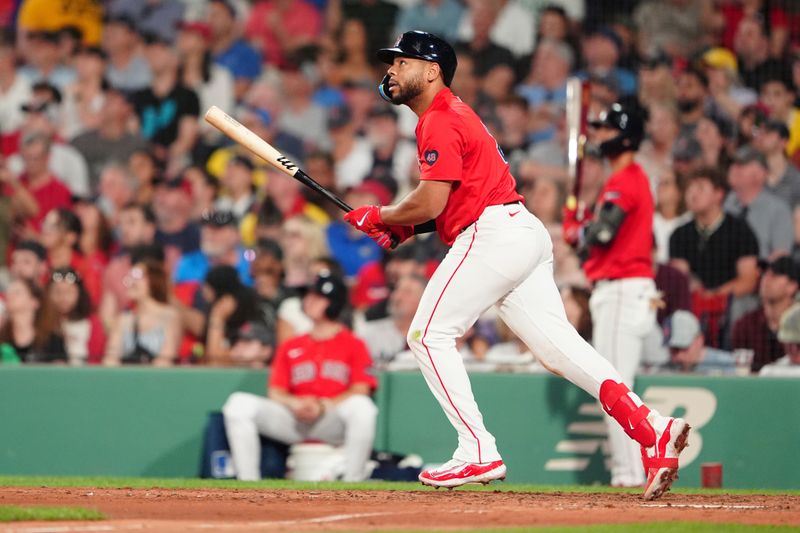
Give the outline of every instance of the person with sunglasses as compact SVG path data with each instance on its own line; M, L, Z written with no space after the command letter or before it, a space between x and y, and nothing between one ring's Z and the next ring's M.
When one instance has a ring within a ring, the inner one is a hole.
M70 365L97 364L102 360L103 353L105 346L105 332L96 314L94 314L90 296L85 287L82 279L76 271L70 268L60 268L53 271L47 290L49 302L53 309L64 339L66 351Z

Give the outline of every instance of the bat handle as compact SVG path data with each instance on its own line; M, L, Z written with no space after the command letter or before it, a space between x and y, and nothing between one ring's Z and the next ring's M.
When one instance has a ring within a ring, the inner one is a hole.
M399 244L399 238L393 234L390 233L391 237L391 242L390 249L394 250Z

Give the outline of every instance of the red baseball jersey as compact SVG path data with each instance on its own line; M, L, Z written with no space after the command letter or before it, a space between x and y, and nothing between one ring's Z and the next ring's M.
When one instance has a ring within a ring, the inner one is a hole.
M654 203L647 176L638 164L632 163L609 177L600 194L596 205L598 209L605 203L612 203L620 207L625 213L625 217L616 235L608 246L592 246L587 260L584 265L586 276L591 280L631 278L637 277L654 278L652 259Z
M435 96L431 105L420 117L416 131L421 180L446 181L454 182L444 211L436 218L436 227L441 240L449 246L464 228L476 221L486 207L522 200L522 196L516 192L514 179L497 143L475 112L445 87Z
M335 397L343 393L356 383L366 383L371 389L377 386L376 378L371 374L372 362L366 345L347 328L343 328L340 332L330 339L318 340L307 334L287 340L279 347L271 367L269 386L285 390L294 395L306 395L325 398Z

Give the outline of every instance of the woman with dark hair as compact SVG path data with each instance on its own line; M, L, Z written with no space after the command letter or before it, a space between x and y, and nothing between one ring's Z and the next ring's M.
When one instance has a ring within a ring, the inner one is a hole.
M123 280L135 309L122 314L115 322L103 363L110 366L115 366L121 364L152 364L156 366L171 366L177 356L182 333L179 312L169 302L169 281L163 263L152 259L147 259L134 264Z
M135 176L138 184L135 202L144 205L148 205L153 201L156 180L162 177L163 171L162 164L151 149L143 148L133 152L127 160L127 167L130 173Z
M202 289L205 300L211 303L206 322L206 360L210 363L214 364L227 355L229 348L236 339L239 329L248 322L263 322L262 314L259 307L257 293L240 282L239 275L235 268L223 265L212 268L208 273Z
M59 335L56 320L48 305L43 289L30 280L18 278L9 283L6 293L6 320L0 332L0 346L3 351L12 350L23 363L67 362L67 357L63 338Z
M102 360L105 346L105 333L101 323L94 313L90 297L79 274L71 268L61 268L53 271L47 290L50 303L56 315L64 340L66 352L71 365L82 365L87 363L96 364Z

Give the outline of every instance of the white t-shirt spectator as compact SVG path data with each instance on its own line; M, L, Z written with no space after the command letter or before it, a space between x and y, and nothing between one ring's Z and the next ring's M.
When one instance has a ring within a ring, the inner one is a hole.
M800 378L800 365L794 364L791 362L788 355L762 367L759 372L759 376L768 377L791 377Z
M0 88L0 133L6 134L14 132L21 126L24 119L24 114L19 107L29 101L31 96L31 84L28 79L23 76L16 75L14 81L7 91L3 92Z

